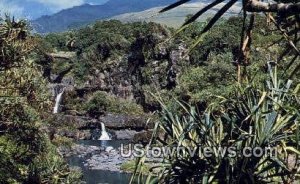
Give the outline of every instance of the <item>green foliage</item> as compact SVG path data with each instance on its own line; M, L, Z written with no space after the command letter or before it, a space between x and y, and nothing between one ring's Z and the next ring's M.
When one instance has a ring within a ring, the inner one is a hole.
M67 45L67 41L68 33L64 33L60 34L50 33L52 34L47 34L44 38L45 43L48 43L50 47L57 50L61 50L65 51L68 50Z
M209 31L207 35L204 36L202 42L193 49L190 54L191 62L198 64L202 63L208 60L208 58L210 55L226 53L227 52L232 52L234 55L239 46L239 38L237 35L237 33L241 32L241 23L242 17L232 17L227 20L226 19L222 20L214 27ZM184 40L189 44L192 44L196 38L200 35L202 28L203 30L204 22L196 22L191 24L189 28L179 33L177 37Z
M18 21L18 22L6 15L4 19L3 20L0 16L0 71L4 70L8 68L19 66L24 62L24 56L28 55L30 51L32 51L35 45L35 40L31 37L29 36L28 31L28 27L25 21L24 20Z
M63 158L58 154L57 149L51 142L47 141L45 142L47 149L41 154L37 157L33 165L32 166L34 171L39 172L37 173L32 173L32 175L39 175L39 181L35 182L42 183L51 183L55 184L64 183L76 183L80 184L81 172L79 171L71 170Z
M135 70L141 70L142 90L145 97L145 102L151 104L155 104L155 100L145 91L149 91L155 94L163 93L165 98L169 99L173 97L182 99L184 97L190 98L192 103L214 100L216 95L228 95L232 90L232 84L237 80L236 67L238 58L240 57L240 34L242 31L243 21L243 17L238 16L226 19L222 19L203 36L203 40L189 54L189 60L185 60L171 61L170 55L172 51L177 51L178 47L183 45L192 44L204 27L206 23L196 22L190 24L189 28L179 33L172 39L168 42L163 42L174 30L162 26L154 23L123 23L113 20L99 22L76 31L65 33L58 33L57 37L64 36L64 40L72 40L72 46L69 51L77 51L77 57L72 59L73 62L56 62L50 67L55 71L62 71L73 65L73 69L68 75L74 77L77 86L82 86L91 79L97 83L99 80L99 73L110 72L108 73L120 72L124 75L131 77L129 71L124 71L124 68L139 59L141 63ZM280 54L284 49L278 43L268 48L268 46L281 37L280 32L274 30L276 27L267 23L264 18L258 15L256 21L252 36L253 42L251 50L250 61L251 65L242 69L245 80L250 81L264 81L266 77L265 73L266 63L263 61L272 59L276 61ZM171 90L165 89L168 83L168 72L172 64L176 71L176 88ZM81 105L76 105L77 101L74 105L80 110ZM294 66L290 70L297 70ZM250 19L246 19L247 25ZM289 63L283 63L284 67ZM78 104L82 104L78 98Z
M96 69L103 70L112 66L120 64L120 58L128 53L137 38L146 37L154 33L161 35L169 35L169 30L161 25L153 23L129 23L125 24L118 21L112 20L110 21L105 21L97 22L92 26L88 26L77 31L71 32L50 34L44 37L44 42L41 46L41 49L47 50L58 51L76 51L78 58L74 58L72 75L73 74L75 79L82 83L87 79L87 76L94 73ZM151 45L142 49L145 54L149 54ZM145 42L155 41L155 38L146 38ZM60 68L66 68L60 63ZM52 66L53 69L58 67Z
M122 171L130 173L134 172L136 164L136 161L135 160L132 160L128 161L122 164L120 168ZM143 168L141 168L140 172L144 173L142 174L147 174L150 168L151 168L149 164L145 164L144 166L143 164Z
M112 96L111 96L105 92L100 91L93 94L93 97L89 100L85 106L85 108L89 115L94 117L98 117L106 112L116 113L134 115L139 115L143 114L143 110L142 107L133 102L129 100L122 99Z
M111 99L107 98L110 96L107 93L103 92L97 92L97 94L96 92L88 103L87 103L85 108L90 116L99 117L97 116L103 115L105 111L106 111L108 106L110 105Z
M64 97L63 102L65 109L70 110L75 110L81 113L84 109L83 104L85 103L85 99L78 97L78 95L76 91L66 91Z
M49 139L41 129L46 126L44 122L47 122L48 112L51 105L46 82L43 78L39 68L33 60L29 58L35 47L35 43L32 38L28 33L27 27L24 21L17 22L7 17L0 23L0 47L3 52L1 56L0 85L0 161L0 183L41 183L44 181L55 183L56 180L48 180L48 178L57 178L67 184L71 179L70 171L66 172L68 167L65 162L56 151L56 148L50 143ZM54 164L59 164L57 168ZM57 177L57 173L62 173Z
M54 63L52 65L52 72L58 74L63 71L72 66L74 64L67 61L64 59L56 59Z
M268 86L257 86L256 83L265 82L267 65L264 61L274 60L273 64L280 64L281 52L288 50L290 54L295 54L291 51L290 43L279 42L272 44L283 37L279 31L274 31L277 26L271 25L258 15L252 30L250 46L246 48L247 54L251 53L248 65L242 68L242 74L245 79L245 88L234 85L236 79L235 70L242 53L240 46L244 38L240 38L242 32L247 33L246 29L250 21L247 17L234 17L227 19L219 19L229 5L236 1L230 1L214 18L207 20L208 24L204 23L190 22L196 17L190 17L187 21L191 25L169 42L158 44L170 35L173 30L154 23L122 23L118 21L103 21L71 33L56 34L48 35L45 39L46 43L44 47L52 49L76 51L77 55L73 63L55 64L51 67L59 72L73 64L74 69L71 74L81 84L85 83L89 78L97 79L99 73L109 72L120 66L126 66L137 61L143 64L137 63L138 70L142 82L135 87L143 93L145 103L149 106L158 106L155 97L160 96L165 103L160 104L163 108L159 128L155 133L162 133L165 137L155 137L154 145L178 147L182 146L186 149L176 157L165 157L161 164L152 168L137 166L137 173L147 173L140 168L149 169L154 182L165 183L248 183L292 182L299 173L299 169L290 167L289 156L299 156L298 134L299 108L299 90L292 91L293 85L282 83L277 80L277 74L271 73L272 79ZM85 109L90 116L97 117L106 112L130 114L143 114L142 108L134 102L118 98L103 92L96 92L85 105L80 98L67 99L69 107L75 107L80 110ZM187 153L187 147L195 147L199 145L209 147L221 146L225 147L232 146L238 148L238 151L247 146L253 148L258 146L264 148L269 146L278 148L279 157L275 159L265 156L257 158L253 157L231 157L214 152L211 158L206 158L201 155L191 156ZM189 53L190 60L184 62L180 60L174 62L170 57L171 52L178 49L179 45L192 44L196 41L198 45ZM176 68L176 87L170 90L166 88L169 67ZM211 102L209 108L204 111L185 104L198 104L198 102ZM44 175L48 182L57 182L57 175L54 170ZM57 164L54 168L62 167L65 173L67 169L58 157L49 161ZM132 163L127 163L122 166L124 170L132 170ZM286 74L286 70L280 70L284 80L289 78ZM6 156L10 158L16 148L12 147ZM284 69L291 63L284 63L277 68ZM182 100L186 103L174 103L173 98ZM290 70L297 71L298 66L291 66ZM166 53L162 55L160 48L165 48ZM139 163L144 165L142 158ZM288 21L284 23L289 27ZM219 23L215 24L218 19Z
M141 22L133 23L129 23L125 24L115 20L109 21L103 21L95 23L92 27L88 27L80 29L75 35L75 47L78 52L86 51L98 45L98 47L102 45L106 45L112 52L116 52L118 50L123 52L129 49L130 43L132 43L137 37L149 35L151 33L162 33L167 36L168 32L167 29L162 26L158 24L152 23L139 23Z
M251 84L244 88L240 87L230 98L220 98L219 103L211 104L205 112L198 112L196 108L178 102L181 110L168 108L162 104L164 108L161 114L161 119L154 132L153 137L149 145L174 147L179 149L175 149L174 154L164 156L163 161L160 165L149 170L147 183L159 183L163 182L170 183L271 183L269 182L287 183L295 181L299 175L299 164L296 160L300 156L299 145L299 114L300 104L294 98L298 98L299 88L291 89L291 81L284 82L278 79L277 72L272 70L271 66L269 66L270 78L266 86ZM187 149L206 148L225 148L234 147L238 155L232 155L227 151L224 155L218 151L211 151L211 157L206 157L197 150L193 156ZM276 152L277 156L266 154L259 156L241 154L243 149L248 147L252 150L258 147L264 150L271 148ZM145 159L141 158L136 168L141 168L144 163ZM138 169L134 176L138 177ZM160 134L164 135L162 140Z
M177 88L177 93L184 93L190 96L193 102L204 101L210 101L215 98L214 96L220 95L225 96L229 95L233 88L232 83L233 85L235 80L234 77L234 67L231 62L232 58L231 53L226 53L222 55L214 55L208 60L211 60L208 65L204 66L194 67L190 67L185 70L179 79L179 85Z

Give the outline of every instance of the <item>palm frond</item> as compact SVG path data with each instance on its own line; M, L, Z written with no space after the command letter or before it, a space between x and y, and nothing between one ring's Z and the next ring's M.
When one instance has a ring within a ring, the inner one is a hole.
M209 10L215 6L219 4L225 0L217 0L213 2L214 3L209 4L195 14L189 19L184 23L182 27L192 23L202 15Z
M168 11L177 7L190 1L192 0L179 0L179 1L168 6L159 11L159 13L162 13Z

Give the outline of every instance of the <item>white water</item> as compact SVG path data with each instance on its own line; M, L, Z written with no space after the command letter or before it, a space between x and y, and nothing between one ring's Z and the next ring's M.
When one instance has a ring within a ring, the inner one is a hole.
M62 99L62 96L64 92L64 88L61 93L58 94L55 101L56 101L55 104L53 111L53 114L55 114L59 113L59 109L60 103Z
M101 135L99 139L100 140L111 140L111 139L106 131L106 129L104 123L101 123Z

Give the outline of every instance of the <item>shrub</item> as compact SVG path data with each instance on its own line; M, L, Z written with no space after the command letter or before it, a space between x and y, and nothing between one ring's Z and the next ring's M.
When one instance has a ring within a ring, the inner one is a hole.
M111 103L111 99L107 93L102 91L100 92L96 92L93 96L88 102L85 106L85 108L88 114L93 117L97 117L104 114L104 113L107 109L107 108L110 104Z
M187 68L179 78L179 84L176 90L178 94L188 94L191 98L192 102L205 101L211 102L215 98L211 95L220 95L227 96L232 90L231 84L234 82L234 67L230 61L232 61L232 57L231 53L224 53L226 54L221 54L213 56L209 58L209 63L207 66L191 67Z
M98 117L102 115L106 112L117 113L132 115L140 115L144 112L141 106L129 100L123 99L117 97L111 96L105 92L101 91L94 93L91 99L86 103L85 108L85 109L90 116L94 117Z

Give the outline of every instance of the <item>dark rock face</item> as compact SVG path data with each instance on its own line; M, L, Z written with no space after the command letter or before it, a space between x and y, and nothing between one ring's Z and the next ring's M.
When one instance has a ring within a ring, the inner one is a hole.
M81 139L88 140L92 138L92 135L90 130L86 128L86 129L82 127L88 127L89 124L92 124L92 122L97 121L87 117L79 116L68 115L64 115L58 114L57 116L56 114L52 120L53 124L53 128L47 128L49 129L48 133L49 133L51 137L55 137L56 135L60 136L64 136L70 138L77 139Z
M64 90L65 92L70 91L74 91L74 84L73 86L72 82L71 82L67 81L69 82L56 84L51 84L48 86L51 96L55 98L56 96ZM69 79L64 79L67 80ZM69 84L70 83L72 84Z
M98 121L94 119L92 119L88 117L81 116L65 115L57 115L56 115L54 120L53 118L53 122L57 122L58 126L60 124L62 124L68 127L72 127L74 129L82 129L82 130L90 128L98 128L95 126L96 127L91 127L91 125L97 125L98 123ZM97 126L100 127L100 126L101 125Z
M90 140L92 139L92 135L90 131L88 130L57 130L56 134L54 135L57 136L57 135L60 136L71 138L77 140Z
M64 115L56 115L52 122L57 122L56 128L52 128L47 131L52 137L56 135L63 136L76 139L90 140L93 136L92 135L91 130L97 129L101 129L101 123L104 123L106 127L108 132L111 134L114 139L121 140L133 140L136 135L149 129L153 129L153 123L147 123L146 117L143 117L123 115L108 114L98 119L94 119L87 117L82 116ZM59 125L63 125L70 128L66 129L62 128L57 128L61 126Z
M151 131L143 131L141 132L140 132L134 135L133 140L134 143L137 143L145 145L148 144L151 139L153 132Z
M134 138L139 132L138 132L134 130L130 130L126 129L127 130L122 130L114 131L115 137L118 140L133 140Z
M161 32L163 33L138 37L131 45L128 54L123 55L118 59L104 61L102 68L94 68L93 75L88 76L88 81L86 81L85 86L80 88L75 88L79 93L83 95L99 90L108 92L108 93L118 97L133 101L143 106L145 112L151 112L160 109L159 104L151 103L147 100L147 97L145 87L148 87L152 89L172 89L176 87L177 83L177 78L180 73L182 62L186 62L190 58L184 58L185 54L187 50L185 44L179 44L177 48L172 48L172 49L165 45L160 45L161 41L167 38L167 33Z
M117 130L119 130L126 129L139 131L154 128L153 123L151 123L147 124L147 117L143 117L123 115L108 114L99 118L100 122L103 122L108 129Z
M148 99L149 89L155 89L159 90L166 89L170 90L176 87L177 83L177 78L180 73L182 63L190 58L184 58L187 48L183 43L172 46L165 44L160 44L170 36L170 30L161 27L157 27L158 30L153 33L146 35L138 35L134 41L128 42L127 48L119 48L122 50L122 54L112 56L115 51L109 46L104 43L100 43L94 51L101 56L99 60L99 65L91 66L88 73L85 74L84 81L75 81L76 76L70 77L69 75L61 78L60 83L51 84L50 88L54 97L64 88L68 89L67 91L74 91L77 93L77 97L87 100L95 92L100 91L104 91L114 96L135 102L143 107L145 112L152 112L160 109L160 105ZM81 53L78 57L84 60L91 60L96 59L93 57L89 58L88 53ZM77 109L70 109L73 107L69 106L65 110L71 111ZM76 74L71 74L71 76Z
M180 44L178 48L179 49L171 51L170 56L169 63L168 61L167 78L167 83L165 87L169 90L175 88L176 86L176 81L179 71L180 73L180 68L178 64L181 61L185 59L185 60L189 60L189 58L184 58L186 51L186 47L184 44Z
M154 128L153 123L147 123L147 112L152 112L160 109L160 104L149 98L147 90L155 89L162 90L175 88L177 84L177 78L180 74L182 64L190 58L184 58L187 49L183 43L171 48L167 45L159 44L168 37L167 33L163 31L160 33L156 33L146 36L138 36L128 49L126 54L119 57L110 57L110 49L104 45L98 47L98 50L105 59L101 62L101 67L97 66L91 68L86 81L78 85L74 78L70 77L63 77L60 84L51 84L50 88L54 98L65 88L64 101L72 101L73 103L65 104L63 113L67 115L56 115L53 121L74 128L71 130L57 130L57 134L78 139L91 139L92 136L88 130L101 129L101 123L104 123L109 132L117 139L133 139L139 142L147 141L153 135L148 131ZM100 91L104 91L113 96L135 102L143 106L145 113L143 116L134 116L123 114L113 114L105 111L100 117L91 118L82 108L79 113L75 106L79 104L84 104L94 93Z
M152 123L147 123L147 117L132 116L116 114L111 114L109 113L97 119L93 119L88 117L81 116L65 115L57 115L54 121L56 122L60 122L69 127L73 127L76 129L84 130L87 129L92 129L101 128L101 123L105 124L106 128L113 130L118 130L127 129L139 131L141 130L154 128Z

